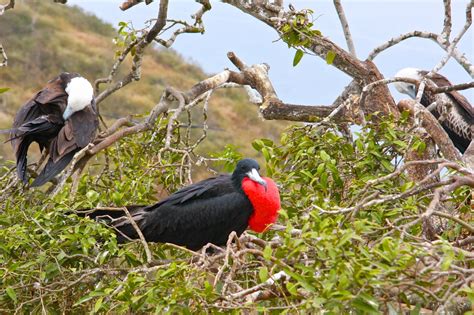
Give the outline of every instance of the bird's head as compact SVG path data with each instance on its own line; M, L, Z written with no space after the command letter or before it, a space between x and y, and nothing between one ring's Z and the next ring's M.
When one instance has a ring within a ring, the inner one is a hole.
M415 80L421 81L423 78L420 72L422 70L415 68L405 68L400 70L396 73L395 77L414 79ZM408 95L415 100L416 96L416 86L413 84L405 82L395 82L394 85L398 92Z
M93 102L94 97L93 94L93 88L89 81L83 77L76 73L69 73L65 72L59 76L62 85L65 91L68 95L66 108L63 114L63 119L66 120L74 113L82 110Z
M232 175L233 180L236 184L240 186L244 178L247 178L265 187L266 190L267 185L266 181L261 177L259 173L260 167L256 161L252 159L244 159L239 161Z

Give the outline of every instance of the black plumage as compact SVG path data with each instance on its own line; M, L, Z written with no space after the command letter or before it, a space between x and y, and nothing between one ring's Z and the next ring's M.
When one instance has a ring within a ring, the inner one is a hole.
M254 207L242 189L242 182L244 178L251 176L253 181L258 181L260 185L267 185L262 178L255 174L259 168L258 164L253 160L245 159L240 161L232 175L222 175L210 178L183 188L154 205L146 206L132 206L127 208L143 234L146 240L152 242L166 242L184 246L192 250L199 249L208 243L212 243L216 245L225 245L229 235L233 230L239 235L248 227L250 217L254 211ZM124 214L116 211L100 210L88 214L89 217L106 221L118 231L117 237L120 242L138 238L136 231Z
M38 143L41 151L48 149L49 158L45 166L33 182L31 186L39 186L45 183L58 174L69 164L75 153L85 146L94 139L98 123L96 109L90 84L77 73L63 73L47 83L45 87L34 95L27 103L22 106L16 115L14 120L10 138L16 155L18 177L24 182L28 182L27 169L27 155L30 145L34 142ZM81 78L82 80L76 90L67 92L70 82L76 78ZM71 106L69 98L71 93L75 93L76 99ZM66 110L70 111L65 119L64 115ZM86 92L80 89L85 86Z

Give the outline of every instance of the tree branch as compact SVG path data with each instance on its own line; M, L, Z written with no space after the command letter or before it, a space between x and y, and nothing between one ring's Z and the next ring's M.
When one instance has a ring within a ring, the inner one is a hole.
M373 60L378 54L391 47L407 39L415 37L426 39L430 39L439 45L443 50L447 51L448 46L440 35L430 32L423 31L419 31L415 30L392 38L386 42L375 48L368 54L367 60ZM466 56L455 48L453 47L452 56L466 71L472 77L474 77L474 66L466 57Z
M373 63L369 61L362 62L327 38L317 35L310 37L301 33L310 43L304 47L325 60L329 52L335 53L336 56L331 64L356 80L359 86L364 86L373 82L384 78ZM268 1L261 1L251 4L243 0L223 0L223 2L233 6L265 23L278 32L283 37L282 26L293 23L295 11L285 11L281 8L279 10L270 10ZM375 113L388 114L398 117L399 113L391 95L387 87L383 85L376 87L375 93L370 94L369 102L370 106L362 110L367 114Z
M448 43L450 38L452 25L451 16L451 0L443 0L444 4L444 16L445 14L443 25L443 29L441 35L441 36L445 38L445 42Z
M450 91L463 90L467 89L474 88L474 81L471 81L471 82L454 85L441 87L431 88L431 91L435 94L450 92Z
M472 14L471 10L474 5L474 1L470 1L466 8L466 21L462 29L456 37L452 41L447 49L447 53L439 63L424 77L419 86L416 97L417 102L420 102L423 94L427 79L431 76L436 73L444 67L452 55L456 46L472 24Z
M153 2L153 0L127 0L122 3L119 8L123 11L127 10L136 5L144 1L147 5Z
M356 53L355 48L350 30L344 11L341 1L342 0L333 0L334 5L339 17L346 41L349 51L354 57L357 57Z

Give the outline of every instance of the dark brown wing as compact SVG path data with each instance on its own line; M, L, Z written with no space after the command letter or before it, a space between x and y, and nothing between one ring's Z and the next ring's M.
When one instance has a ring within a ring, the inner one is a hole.
M94 140L99 123L97 114L92 106L87 106L84 110L74 113L70 118L71 126L74 139L78 147L82 148L86 146Z
M15 129L20 127L24 124L36 119L41 116L48 115L62 117L62 114L67 105L67 94L61 87L56 84L57 78L49 82L46 87L38 92L28 101L23 105L17 113L14 119L13 124L12 138L15 138L19 136L15 131ZM12 142L13 148L16 150L21 139Z
M97 128L98 128L98 118L93 106L87 106L84 110L74 113L65 123L55 138L51 142L49 147L50 153L50 158L42 171L32 184L33 187L42 185L54 177L67 167L74 156L74 154L94 140Z
M453 91L445 93L454 99L471 117L474 117L474 108L470 103L462 94L457 91ZM436 73L431 78L432 81L439 87L452 86L451 82L445 77L443 75ZM421 75L425 75L429 72L425 71L420 71Z

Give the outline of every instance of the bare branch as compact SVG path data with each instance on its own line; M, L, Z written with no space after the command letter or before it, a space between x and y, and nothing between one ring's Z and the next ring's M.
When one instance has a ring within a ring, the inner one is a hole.
M416 85L420 84L418 83L420 82L414 79L398 77L393 77L395 78L390 78L378 80L366 85L362 90L360 101L361 106L364 106L367 97L372 90L374 88L380 85L391 84L391 83L400 82L404 82L411 83Z
M431 32L419 31L415 30L392 38L380 45L373 49L369 54L367 58L367 60L373 60L378 54L391 47L405 40L413 37L417 37L421 38L430 39L436 42L439 35Z
M120 6L120 9L123 11L127 10L136 5L144 1L147 5L153 2L153 0L126 0L128 1L124 1Z
M155 23L149 31L135 42L130 43L113 66L108 78L97 80L95 84L97 92L98 88L98 84L106 82L111 82L111 77L115 74L118 67L132 49L134 47L136 48L131 71L123 78L107 89L105 90L96 97L96 104L98 105L108 96L132 82L140 79L141 75L141 68L142 60L145 48L151 43L166 24L168 5L168 0L161 0L159 8L158 17Z
M383 76L372 62L368 61L362 62L327 38L322 36L315 35L310 37L301 33L300 36L303 36L311 42L305 48L325 60L329 52L335 53L336 57L333 61L332 65L352 77L361 86L380 80ZM223 2L233 6L254 17L265 23L274 29L282 36L283 25L291 24L293 22L295 11L283 11L280 7L279 11L271 10L268 7L268 1L262 1L251 4L243 0L223 0ZM387 87L383 85L377 87L375 93L370 95L370 106L365 109L366 114L377 112L382 115L391 114L397 118L399 114L394 101Z
M443 50L447 51L448 47L440 35L434 33L422 31L416 31L416 30L398 36L391 39L377 47L368 55L367 60L373 60L378 54L387 49L407 39L415 37L429 39L433 41L439 45ZM465 55L455 48L453 48L452 57L474 78L474 65L467 59Z
M144 236L137 224L126 207L121 208L125 213L128 219L128 220L135 230L138 235L143 246L146 254L147 259L147 263L150 264L152 261L153 256L152 255Z
M445 42L448 43L450 38L452 25L451 16L451 0L443 0L444 4L444 16L445 14L443 25L443 30L441 34L441 36L445 38Z
M354 57L357 57L352 37L347 19L345 15L341 0L333 0L335 8L338 14L344 34L349 51Z
M472 88L474 88L474 81L470 81L472 82L448 86L433 88L431 89L434 94L444 93L452 91L469 89Z
M458 43L472 24L472 14L471 10L474 5L474 0L468 3L466 10L466 20L465 24L462 29L459 33L453 40L450 44L447 50L447 53L443 59L427 74L420 84L418 90L416 97L417 102L420 102L423 94L427 79L431 76L436 73L444 67L452 55L455 48Z
M242 291L231 294L230 295L229 297L233 299L239 298L243 297L247 295L251 295L251 301L256 301L260 293L261 289L272 286L276 282L282 279L286 280L290 278L285 271L280 271L274 275L270 276L271 277L264 282L247 289Z
M438 211L433 211L433 213L431 214L438 216L452 220L461 225L467 230L471 233L474 233L474 226L454 216L447 213L442 212Z
M456 46L470 27L472 23L472 9L474 5L474 1L470 1L467 6L466 9L466 21L462 29L459 33L453 40L450 44L447 50L447 54L431 72L436 73L447 63L449 59L452 55ZM429 77L430 75L431 74L426 75Z

